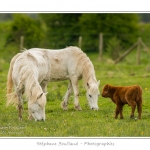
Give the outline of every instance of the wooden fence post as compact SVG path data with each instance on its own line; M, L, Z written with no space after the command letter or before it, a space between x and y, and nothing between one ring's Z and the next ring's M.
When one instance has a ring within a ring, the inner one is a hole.
M99 33L99 60L102 60L102 56L103 48L103 33Z
M80 49L82 45L82 36L79 36L79 38L78 45Z
M141 44L144 48L146 52L150 55L149 49L144 43L141 38L140 42Z
M141 49L141 38L139 36L138 40L137 49L137 65L141 64L140 63L140 59Z
M20 51L23 50L24 38L24 36L21 36L20 39Z

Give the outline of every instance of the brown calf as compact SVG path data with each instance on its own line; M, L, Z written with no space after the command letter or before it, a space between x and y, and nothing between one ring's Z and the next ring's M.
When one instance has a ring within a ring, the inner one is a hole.
M111 98L112 101L117 105L115 113L115 117L117 120L119 112L120 114L120 119L123 119L123 113L122 115L123 106L126 104L130 105L132 109L131 113L130 118L133 118L134 116L134 112L137 104L138 115L138 119L141 119L142 107L142 90L140 86L139 85L127 86L113 86L108 84L104 86L102 93L102 97L108 98L107 97Z

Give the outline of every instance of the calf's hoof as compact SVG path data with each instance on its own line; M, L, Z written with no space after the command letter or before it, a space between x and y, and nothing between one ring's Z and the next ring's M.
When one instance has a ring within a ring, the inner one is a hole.
M134 116L132 115L129 117L132 119L134 119Z

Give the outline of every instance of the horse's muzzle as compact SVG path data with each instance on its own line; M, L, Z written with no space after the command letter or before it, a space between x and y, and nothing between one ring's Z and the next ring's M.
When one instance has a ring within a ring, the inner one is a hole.
M93 110L98 110L100 108L96 107L97 108L94 107L90 108Z
M46 120L42 118L42 119L37 120L39 119L35 119L35 121L44 121Z

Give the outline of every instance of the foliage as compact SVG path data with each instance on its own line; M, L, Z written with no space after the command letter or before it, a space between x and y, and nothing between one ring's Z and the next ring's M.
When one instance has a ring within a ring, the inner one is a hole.
M143 42L146 43L146 44L149 48L150 44L149 40L150 38L150 33L149 35L150 31L150 23L140 23L140 37L141 37Z
M8 13L0 13L0 21L2 21L11 20L12 18L12 14Z
M78 45L79 30L80 32L79 27L78 20L81 14L72 14L66 13L68 14L41 14L39 15L46 24L47 28L48 28L47 33L48 41L47 46L49 46L51 48L56 48L54 49L66 47L67 46Z
M49 44L48 45L52 48L61 48L67 46L74 45L78 45L78 39L80 35L83 37L82 48L85 51L90 51L97 52L98 50L99 38L99 34L100 32L104 33L105 38L104 49L109 39L115 36L119 39L121 40L123 47L127 47L134 42L135 42L138 34L139 29L138 26L138 15L136 14L107 14L97 13L94 13L90 14L40 14L40 16L44 22L45 22L48 29L47 35L49 40Z
M111 58L114 60L115 60L119 57L119 53L121 49L120 42L121 44L120 40L115 37L112 37L108 42L106 50L110 57Z
M24 47L27 48L36 47L40 46L41 40L42 40L44 36L43 32L41 28L41 23L37 20L33 19L28 16L24 14L13 14L13 19L14 19L11 26L11 30L7 38L7 42L6 45L10 43L11 42L13 42L19 45L20 41L20 37L23 36L24 36Z
M120 40L121 45L123 49L131 46L137 39L139 35L139 21L138 14L115 14L109 13L111 14L95 13L90 14L84 13L56 13L47 14L39 14L35 15L31 14L8 14L13 18L12 22L11 29L8 34L6 45L10 45L12 43L18 46L20 43L20 37L24 35L24 47L26 48L37 47L41 47L55 49L62 48L68 46L75 45L73 46L78 46L79 36L82 36L82 47L83 51L90 52L98 52L99 42L99 33L102 32L104 41L103 45L103 49L105 53L109 40L113 37L115 37Z
M139 31L138 22L138 15L136 14L111 14L113 13L108 14L104 14L98 13L100 14L82 14L82 16L80 18L81 33L84 37L86 34L86 42L84 42L84 49L86 49L86 51L96 51L98 48L98 36L100 32L104 34L104 50L106 45L107 47L107 43L109 39L115 36L119 39L121 40L123 48L124 47L129 47L127 46L132 45L133 42L135 42Z
M138 14L140 17L141 22L149 23L150 21L150 13L140 13Z
M15 44L9 44L6 48L6 39L8 36L11 30L11 27L12 21L4 21L6 22L1 22L0 25L0 58L4 59L5 60L10 61L11 57L17 53L19 49L19 48L20 47ZM2 63L1 66L2 68Z

